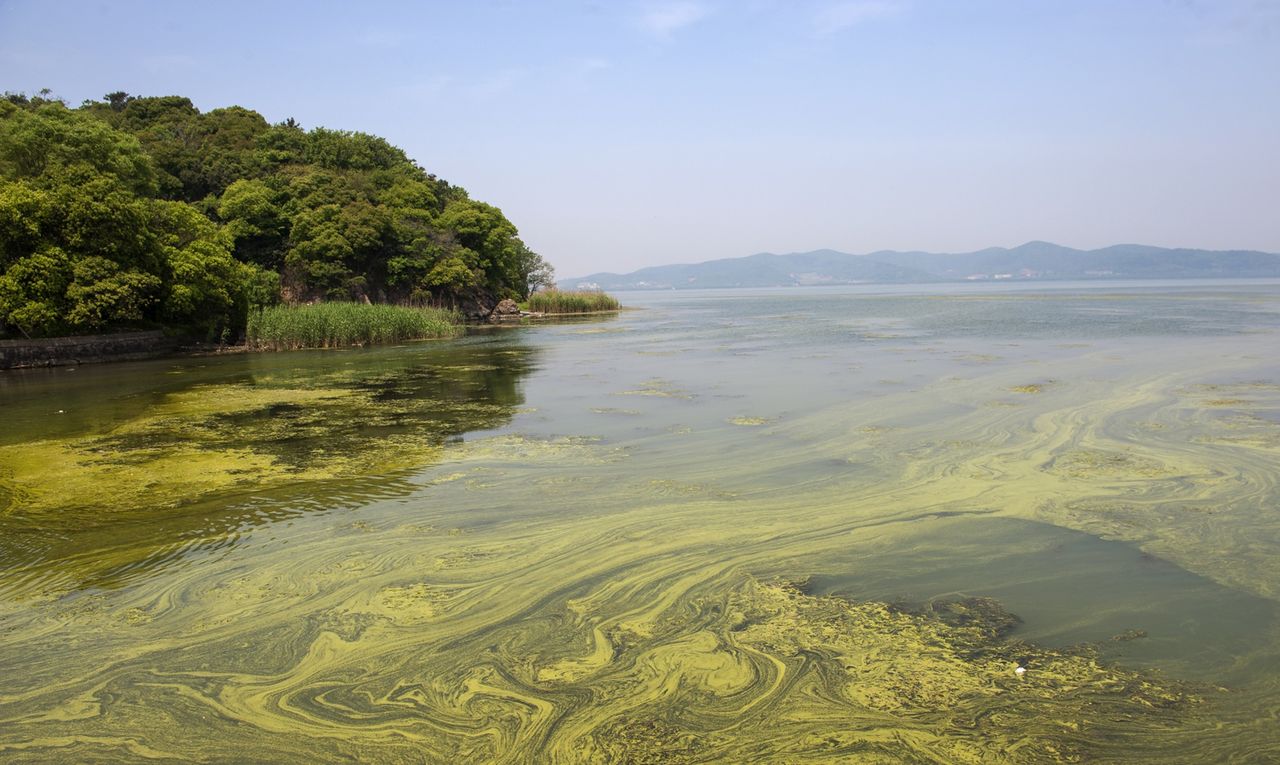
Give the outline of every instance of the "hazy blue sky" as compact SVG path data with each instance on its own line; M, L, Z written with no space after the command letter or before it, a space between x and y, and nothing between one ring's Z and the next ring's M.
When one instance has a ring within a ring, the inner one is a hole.
M907 0L544 2L168 2L0 0L0 89L34 92L44 86L73 104L117 89L140 95L188 94L202 110L238 103L278 120L376 133L401 146L425 167L505 210L529 243L568 276L654 264L828 247L859 253L883 248L955 251L1045 239L1081 248L1131 241L1170 246L1280 250L1280 3L1275 0L1039 0L979 1Z

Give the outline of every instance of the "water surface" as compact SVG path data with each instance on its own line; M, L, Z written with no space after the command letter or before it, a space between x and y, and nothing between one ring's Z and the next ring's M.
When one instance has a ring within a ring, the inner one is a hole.
M1280 429L1280 284L979 285L629 294L619 317L478 331L461 340L362 350L196 358L7 373L0 379L0 757L14 761L79 761L734 762L1267 761L1278 758L1280 518L1276 516Z

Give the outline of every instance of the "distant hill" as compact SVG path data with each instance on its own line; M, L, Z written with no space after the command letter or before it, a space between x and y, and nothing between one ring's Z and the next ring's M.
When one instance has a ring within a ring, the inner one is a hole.
M1046 242L1033 241L1014 248L990 248L974 252L950 254L919 252L880 251L860 256L829 250L787 254L762 253L744 257L703 262L649 267L628 274L600 273L559 281L562 288L598 287L605 290L670 289L837 285L863 283L917 283L947 281L1020 280L1280 277L1280 255L1246 250L1219 251L1163 248L1126 243L1096 250L1078 250Z

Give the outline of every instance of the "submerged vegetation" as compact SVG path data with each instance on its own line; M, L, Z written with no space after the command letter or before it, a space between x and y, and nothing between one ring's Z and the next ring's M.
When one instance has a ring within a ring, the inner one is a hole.
M525 305L525 310L538 313L559 314L589 313L615 311L621 307L617 299L601 291L563 291L555 289L549 289L536 292L530 295Z
M249 346L256 349L273 350L340 347L391 343L417 339L448 337L460 332L460 317L456 311L432 308L334 302L293 307L273 306L252 311L249 315L246 333Z
M333 300L444 305L483 312L503 298L521 299L553 278L552 268L521 241L516 228L496 207L470 198L466 191L427 172L398 148L374 135L321 128L305 130L291 119L272 125L260 113L236 106L203 112L181 96L137 97L118 91L74 109L57 100L8 93L0 102L0 336L39 337L157 326L211 338L237 338L245 329L250 310L275 304Z

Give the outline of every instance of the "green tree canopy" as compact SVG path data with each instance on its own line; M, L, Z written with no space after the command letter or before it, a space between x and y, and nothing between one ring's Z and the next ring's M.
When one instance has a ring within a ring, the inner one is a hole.
M503 297L522 298L551 279L551 267L521 241L516 228L497 207L470 199L465 190L430 175L387 140L363 133L317 128L305 132L293 119L272 126L257 112L236 106L203 112L181 96L137 97L120 90L74 109L46 98L8 94L0 103L0 333L39 335L100 331L129 326L175 326L215 334L240 331L250 306L281 300L339 299L444 304L490 304Z

